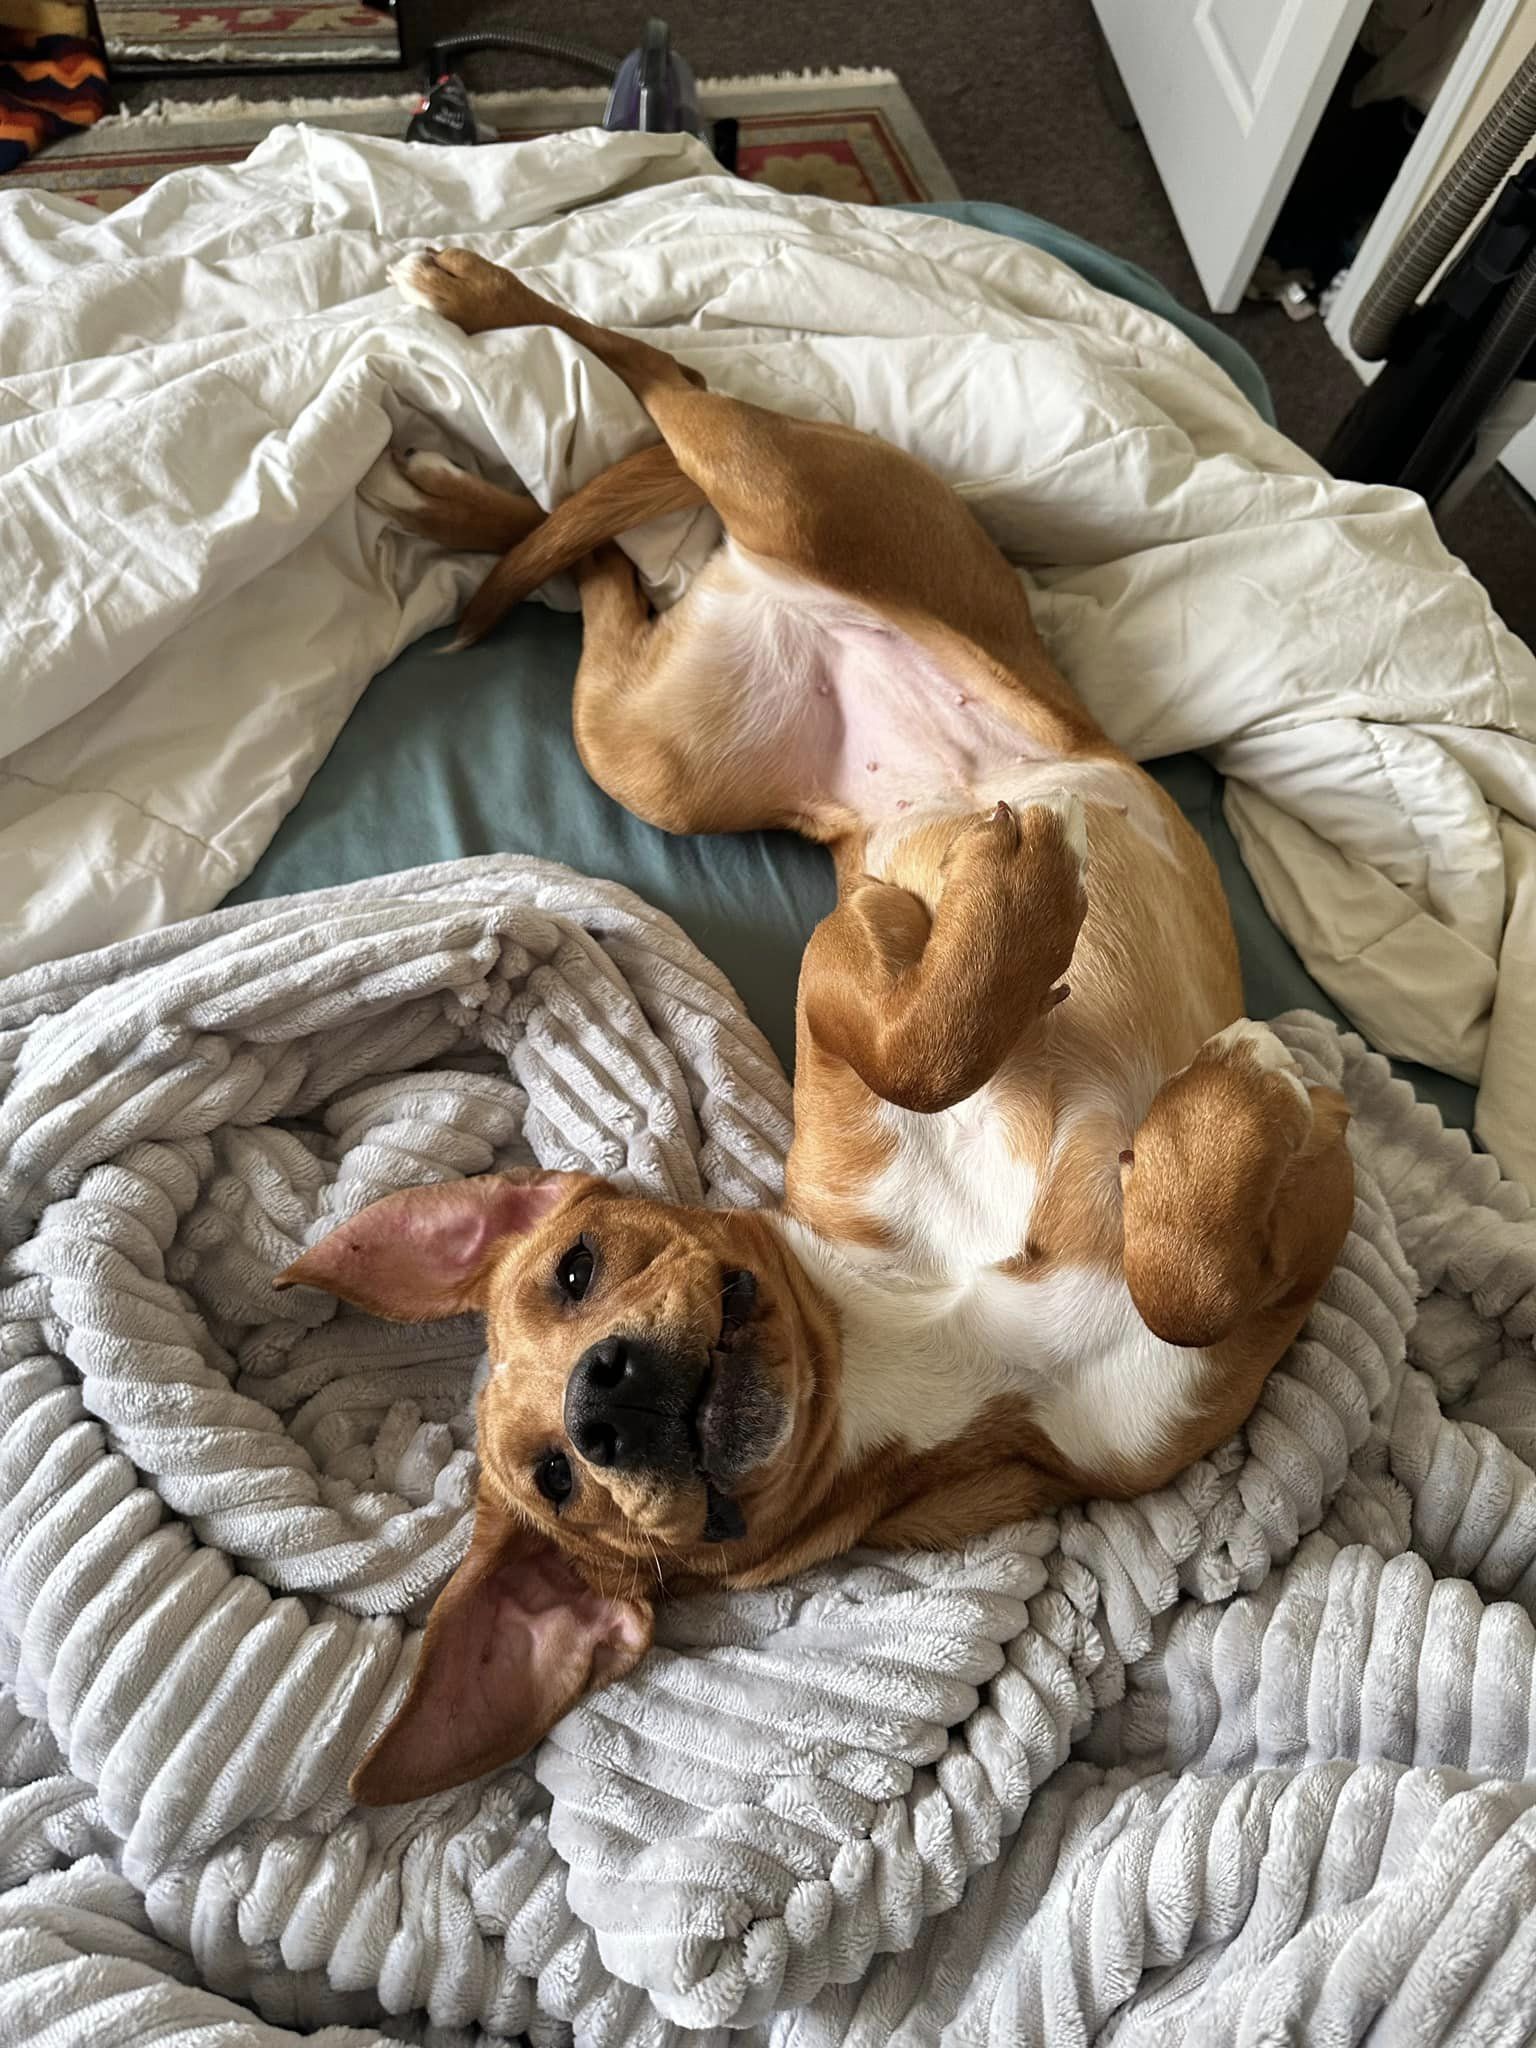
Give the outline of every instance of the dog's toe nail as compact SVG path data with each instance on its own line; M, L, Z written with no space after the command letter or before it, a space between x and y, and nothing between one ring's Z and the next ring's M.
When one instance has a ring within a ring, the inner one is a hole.
M1063 983L1051 990L1051 1006L1054 1007L1059 1005L1067 999L1070 993L1069 984Z

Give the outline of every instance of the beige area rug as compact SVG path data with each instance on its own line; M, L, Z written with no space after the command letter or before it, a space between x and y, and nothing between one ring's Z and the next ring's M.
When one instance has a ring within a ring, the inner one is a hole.
M959 198L956 186L898 79L886 71L843 71L815 76L701 81L699 101L707 118L738 121L737 174L780 190L873 204ZM349 132L402 137L418 95L409 92L360 100L224 101L201 105L166 102L135 115L109 117L3 178L0 191L49 190L106 210L122 205L162 176L188 166L240 162L275 125L294 120ZM482 132L500 142L600 123L607 95L600 88L561 91L477 94L473 101Z
M307 69L385 64L398 58L398 37L393 15L360 4L360 0L306 0L306 4L276 5L260 0L214 0L202 5L167 5L164 0L98 0L97 12L108 55L114 65L151 62L195 70L208 66L289 64Z

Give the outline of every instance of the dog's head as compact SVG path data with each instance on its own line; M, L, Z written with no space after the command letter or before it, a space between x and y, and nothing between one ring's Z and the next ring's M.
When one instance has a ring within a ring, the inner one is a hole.
M391 1320L417 1321L482 1310L491 1368L478 1404L480 1486L471 1550L433 1608L415 1677L401 1710L353 1775L352 1792L365 1803L395 1803L463 1782L527 1751L579 1697L632 1668L650 1643L652 1598L662 1580L723 1579L738 1558L759 1574L804 1520L836 1403L827 1384L830 1342L803 1275L774 1228L752 1212L673 1208L623 1197L590 1175L495 1175L397 1193L361 1211L278 1276L276 1286L312 1285Z

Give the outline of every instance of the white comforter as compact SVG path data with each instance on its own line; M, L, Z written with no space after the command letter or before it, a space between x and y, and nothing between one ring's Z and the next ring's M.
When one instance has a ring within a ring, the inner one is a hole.
M614 379L549 330L467 338L395 299L384 269L405 248L452 239L524 265L594 320L647 330L724 389L811 416L842 418L911 447L956 484L1035 588L1041 624L1062 667L1112 733L1141 758L1202 746L1229 777L1227 811L1264 898L1314 974L1379 1047L1481 1082L1478 1128L1508 1171L1536 1185L1536 664L1441 545L1418 500L1336 482L1256 417L1223 374L1167 324L1091 289L1048 255L941 221L791 199L715 176L696 145L666 138L576 136L456 153L288 127L238 170L179 173L108 219L61 198L0 198L0 559L4 572L0 827L0 973L208 909L250 869L376 670L449 612L477 573L387 532L356 486L392 438L449 446L551 502L650 435L641 410ZM675 598L712 543L707 520L675 520L632 539L661 599Z

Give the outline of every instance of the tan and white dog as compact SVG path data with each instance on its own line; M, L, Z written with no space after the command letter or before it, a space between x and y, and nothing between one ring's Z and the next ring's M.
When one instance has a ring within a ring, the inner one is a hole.
M662 1589L761 1584L854 1545L943 1546L1073 1499L1153 1489L1241 1424L1331 1270L1353 1209L1343 1098L1303 1083L1277 1037L1243 1017L1235 943L1213 863L1171 800L1099 731L1044 654L1019 579L950 488L905 454L841 426L792 420L713 393L655 348L584 323L467 251L412 256L393 273L403 293L470 331L546 323L577 339L630 386L664 439L591 483L550 515L432 456L403 462L405 522L450 546L505 554L464 615L470 638L558 569L580 561L585 640L572 706L577 744L593 778L640 817L676 833L789 827L829 847L840 900L809 941L799 985L795 1139L779 1213L666 1209L581 1175L497 1176L395 1194L338 1228L280 1276L402 1320L483 1310L492 1369L479 1403L480 1493L471 1551L435 1605L409 1696L352 1779L358 1799L389 1804L463 1782L527 1750L578 1697L635 1665ZM727 537L680 604L653 617L614 534L707 500Z

